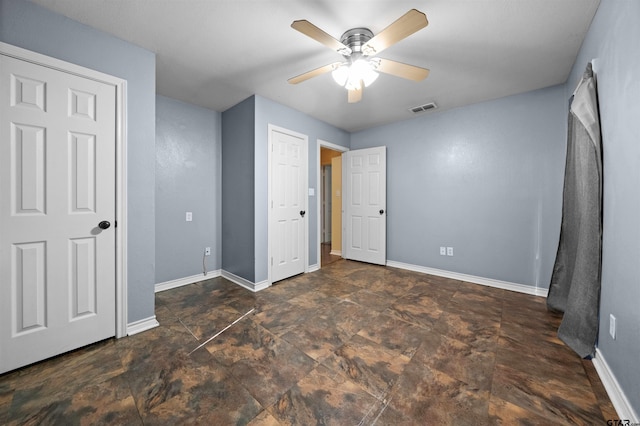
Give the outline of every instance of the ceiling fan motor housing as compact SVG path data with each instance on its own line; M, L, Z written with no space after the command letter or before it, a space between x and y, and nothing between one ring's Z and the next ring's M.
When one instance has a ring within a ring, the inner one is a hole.
M356 57L362 55L362 48L373 36L373 32L366 28L354 28L345 32L341 37L340 41L351 49L353 53L357 53ZM345 57L349 57L346 54Z

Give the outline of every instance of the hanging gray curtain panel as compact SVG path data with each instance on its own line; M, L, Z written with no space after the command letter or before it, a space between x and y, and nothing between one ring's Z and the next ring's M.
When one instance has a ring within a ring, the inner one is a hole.
M601 276L602 216L602 164L601 141L596 86L591 64L589 64L585 73L574 93L570 108L568 127L567 150L560 239L549 290L547 305L549 309L565 313L558 331L558 337L583 358L594 354L598 331Z

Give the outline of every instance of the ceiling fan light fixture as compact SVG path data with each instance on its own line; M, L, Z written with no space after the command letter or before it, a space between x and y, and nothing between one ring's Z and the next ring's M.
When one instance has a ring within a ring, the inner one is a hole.
M358 80L362 80L363 84L367 87L375 81L378 77L378 73L374 71L372 64L369 60L359 59L353 63L351 67L351 71L353 78Z
M332 76L335 82L339 85L343 87L346 85L350 73L349 66L345 64L342 64L332 71Z
M332 73L332 77L337 84L349 90L359 90L361 83L366 87L372 84L377 79L379 74L374 70L376 66L370 61L363 59L358 59L350 65L344 64L335 69Z

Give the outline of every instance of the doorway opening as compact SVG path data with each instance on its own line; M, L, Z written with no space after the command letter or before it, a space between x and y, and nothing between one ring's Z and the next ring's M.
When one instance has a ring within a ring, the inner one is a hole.
M319 195L318 233L320 265L322 267L341 259L342 255L342 161L341 154L348 149L323 141L319 141Z

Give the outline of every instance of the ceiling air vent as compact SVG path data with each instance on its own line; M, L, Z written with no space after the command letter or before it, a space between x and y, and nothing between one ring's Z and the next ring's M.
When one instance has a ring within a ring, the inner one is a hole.
M409 108L409 110L415 114L438 108L434 101L426 104Z

